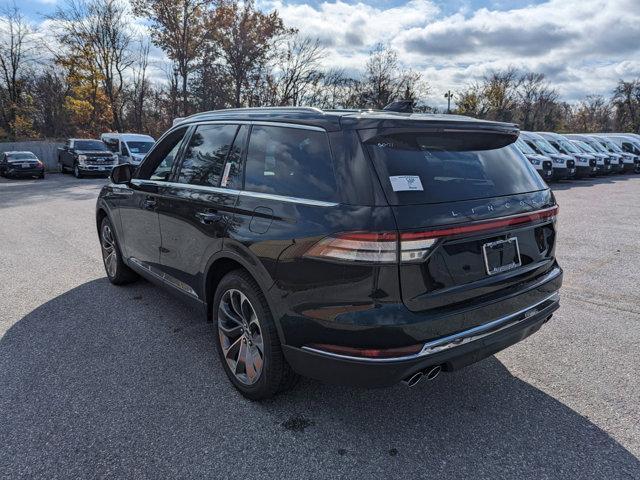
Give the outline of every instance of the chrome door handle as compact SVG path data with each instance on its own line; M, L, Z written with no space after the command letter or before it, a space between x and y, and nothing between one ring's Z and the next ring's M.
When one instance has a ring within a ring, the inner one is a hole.
M217 213L209 212L197 212L195 215L201 223L207 225L221 221L223 218L223 216Z

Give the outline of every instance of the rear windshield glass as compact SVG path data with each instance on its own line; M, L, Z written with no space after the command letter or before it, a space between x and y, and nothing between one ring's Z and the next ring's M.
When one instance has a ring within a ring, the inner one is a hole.
M33 160L38 158L32 153L13 153L7 155L8 159L13 160L25 160L29 159Z
M107 151L106 145L101 141L83 140L73 142L75 150L94 151Z
M367 142L367 148L373 158L391 204L417 204L451 202L502 196L542 190L547 188L535 170L522 154L512 145L502 148L486 150L467 150L464 135L454 135L408 133L377 137Z

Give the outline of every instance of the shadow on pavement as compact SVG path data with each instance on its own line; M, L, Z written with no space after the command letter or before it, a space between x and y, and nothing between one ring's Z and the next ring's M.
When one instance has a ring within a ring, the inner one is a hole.
M13 325L0 340L0 469L7 478L66 478L91 477L146 478L231 477L269 478L637 478L640 461L596 425L542 391L516 378L495 357L411 389L400 387L379 390L364 390L324 385L304 379L296 389L263 403L246 402L229 384L215 354L213 327L193 311L144 281L119 289L100 279L82 285L47 302Z

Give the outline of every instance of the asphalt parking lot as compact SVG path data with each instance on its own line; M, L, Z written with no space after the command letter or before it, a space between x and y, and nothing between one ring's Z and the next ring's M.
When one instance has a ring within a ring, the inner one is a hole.
M400 386L376 391L337 387L304 380L292 391L261 404L244 400L229 384L214 352L214 329L196 313L161 290L143 281L124 287L111 286L105 277L95 228L94 201L104 179L78 179L55 174L43 180L0 180L0 478L309 478L640 479L640 176L618 176L553 185L560 205L558 257L566 272L560 311L537 334L487 360L410 389Z

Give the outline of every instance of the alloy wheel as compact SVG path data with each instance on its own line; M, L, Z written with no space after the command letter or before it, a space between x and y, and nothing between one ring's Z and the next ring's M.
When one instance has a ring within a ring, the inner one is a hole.
M102 253L106 271L111 278L115 277L117 266L117 252L115 244L115 240L109 225L104 225L102 229L101 241Z
M222 296L218 309L218 327L219 339L225 359L230 370L238 381L246 385L251 385L258 381L262 372L264 363L264 343L258 318L255 309L245 294L236 289L229 289Z

